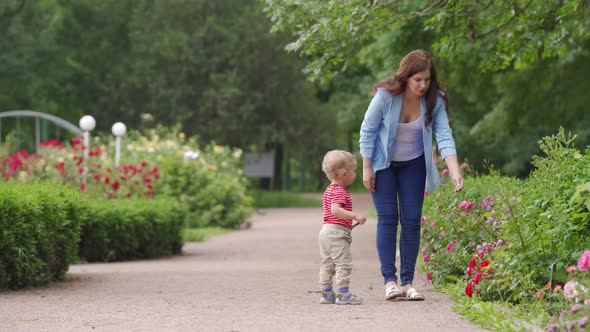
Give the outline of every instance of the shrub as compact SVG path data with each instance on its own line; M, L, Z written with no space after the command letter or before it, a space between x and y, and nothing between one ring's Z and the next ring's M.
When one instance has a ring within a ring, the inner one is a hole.
M471 261L475 260L478 264L500 249L508 244L503 238L501 227L506 227L507 222L515 222L507 209L507 203L515 200L514 195L521 181L514 179L493 174L488 176L475 178L466 178L465 189L458 194L453 194L451 186L446 186L427 198L424 205L422 252L424 256L428 257L425 266L430 272L430 277L437 282L448 282L463 278L474 278L478 271L475 266L471 266L472 272L468 270Z
M182 246L182 230L184 226L187 212L183 205L170 198L157 198L153 199L140 199L118 200L96 201L89 203L88 220L83 227L79 249L79 255L81 259L89 261L115 261L157 257L180 253Z
M568 281L557 294L554 298L562 304L562 310L552 321L547 327L547 331L565 330L570 331L578 330L582 331L589 326L590 312L590 274L589 270L590 258L590 251L586 250L579 255L577 264L571 261L569 262L574 264L565 269L568 274Z
M78 188L93 197L101 199L109 199L139 197L152 197L154 185L160 177L157 166L150 165L144 159L136 164L126 164L115 167L113 161L106 157L104 151L106 147L102 145L89 151L89 158L87 164L86 183L83 179L84 168L83 157L84 148L80 138L76 138L72 143L66 146L54 139L40 143L40 154L30 155L24 150L17 151L12 155L1 157L0 175L6 180L17 180L24 183L31 183L41 179L48 179Z
M159 160L163 184L159 193L174 197L187 206L190 212L187 225L191 227L198 227L219 226L227 228L238 228L253 211L252 205L253 201L247 190L247 180L243 173L242 154L241 150L217 145L212 143L200 148L194 138L187 141L177 141L176 136L170 136L161 145L151 145L154 150L160 150ZM167 149L163 146L176 146L175 150Z
M5 183L0 188L0 289L12 289L35 285L41 285L53 280L61 279L67 270L70 262L75 259L81 226L87 216L87 210L78 193L55 183L38 183L31 185Z
M428 256L425 266L434 282L441 283L452 281L464 282L466 293L471 296L477 296L483 300L499 300L514 303L527 303L535 300L535 295L549 280L551 264L555 263L557 267L555 278L560 286L567 282L565 268L574 255L579 254L580 247L590 247L590 231L587 189L585 189L590 178L590 149L583 154L572 147L574 137L567 135L561 130L557 135L543 139L539 144L546 156L534 158L535 171L524 181L503 177L494 173L488 176L466 179L465 190L457 195L452 194L452 187L444 187L426 199L424 227L423 254ZM476 279L477 268L483 260L487 261L486 271Z
M31 183L39 179L53 179L80 189L88 196L101 199L114 199L144 197L163 195L172 196L187 207L192 215L187 219L189 227L208 226L221 226L227 228L238 228L252 212L253 201L247 191L247 181L242 170L242 150L217 145L213 143L200 147L195 137L189 138L173 129L159 127L144 134L138 131L130 131L123 140L121 158L121 166L114 166L106 152L114 150L114 141L110 136L93 138L92 147L89 151L88 170L86 184L82 183L84 149L79 138L67 146L56 140L42 141L40 155L29 155L24 151L18 151L8 156L0 156L0 176L7 180Z

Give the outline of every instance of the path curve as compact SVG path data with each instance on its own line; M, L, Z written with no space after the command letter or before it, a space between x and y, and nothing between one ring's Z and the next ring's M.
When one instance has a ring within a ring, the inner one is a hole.
M451 310L452 304L446 296L437 293L424 283L423 275L416 275L416 282L428 300L422 302L385 302L374 241L376 220L370 218L365 225L355 228L353 232L353 270L351 290L365 299L361 306L320 305L317 282L319 262L317 238L321 223L321 208L283 208L279 209L264 209L252 216L252 228L220 236L205 242L185 244L182 256L152 260L102 264L71 265L65 282L54 283L42 288L0 293L0 331L329 331L484 331ZM356 210L367 211L372 207L368 194L352 194Z

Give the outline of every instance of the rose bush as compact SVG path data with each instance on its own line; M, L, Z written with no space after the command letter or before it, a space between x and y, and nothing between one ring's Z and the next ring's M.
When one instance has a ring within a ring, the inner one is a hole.
M562 309L559 313L547 327L547 331L583 331L588 325L590 314L590 274L589 270L590 250L585 250L579 257L577 266L573 265L566 269L569 279L563 287L563 291L557 293L557 300L562 303Z
M113 199L140 197L148 198L158 195L172 196L187 206L191 214L188 222L190 226L219 226L232 228L241 225L252 212L252 198L248 195L247 182L242 170L242 150L210 143L201 147L196 137L189 138L174 129L160 127L144 133L132 130L124 137L121 152L121 166L115 166L112 158L115 142L110 136L104 137L96 136L92 140L87 167L86 182L83 181L84 168L83 155L85 148L78 138L67 144L54 140L43 142L39 154L30 155L24 151L18 151L10 156L1 156L2 166L0 175L6 180L30 183L42 179L52 179L78 188L87 194L98 198Z
M505 177L493 171L489 175L466 179L465 189L458 194L453 194L451 186L443 186L426 198L424 207L422 249L422 254L428 257L423 264L427 279L437 286L456 285L473 300L504 304L511 308L518 306L519 315L532 310L543 310L535 324L543 325L553 313L567 312L567 303L553 300L565 294L569 296L583 284L573 282L567 272L572 260L576 260L583 269L587 268L589 255L581 253L579 248L590 247L590 149L583 152L573 147L574 137L561 130L557 135L543 139L540 143L544 156L535 157L533 161L535 169L526 180L521 180ZM556 264L553 290L550 286L551 264ZM579 313L583 307L576 306L573 310ZM576 273L582 273L578 267Z

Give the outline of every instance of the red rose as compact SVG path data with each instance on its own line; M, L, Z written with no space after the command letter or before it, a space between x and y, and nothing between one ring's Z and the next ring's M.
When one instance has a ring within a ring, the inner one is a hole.
M479 284L480 279L481 281L482 275L481 273L476 273L474 280L474 282L476 285Z
M473 290L472 289L472 282L470 281L467 285L465 289L465 294L470 297L472 297Z

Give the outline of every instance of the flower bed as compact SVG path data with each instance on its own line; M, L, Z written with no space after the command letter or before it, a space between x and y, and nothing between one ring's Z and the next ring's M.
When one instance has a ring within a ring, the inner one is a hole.
M444 186L426 199L424 210L422 251L426 275L435 285L447 287L459 284L465 296L479 302L503 304L509 306L519 306L519 312L530 310L542 310L543 321L535 324L549 324L555 315L567 309L569 301L564 295L564 286L572 280L567 270L573 260L578 258L586 248L590 248L590 182L590 149L582 153L573 147L573 139L562 131L555 136L543 139L540 146L547 156L534 158L535 170L525 181L501 176L494 172L490 175L467 179L464 191L453 195L451 186ZM554 287L549 289L544 286L551 280L551 265L555 263ZM576 313L584 311L579 308Z
M114 150L114 140L107 138L95 137L90 150L88 162L84 163L83 154L86 149L78 138L69 144L53 140L41 143L40 154L31 155L22 150L1 158L0 174L5 180L31 183L41 179L51 179L78 188L88 196L101 199L122 199L142 197L149 198L160 195L173 197L186 206L190 212L187 225L191 227L206 226L220 226L228 228L238 228L252 212L253 199L247 194L247 181L242 170L241 150L217 145L213 143L201 147L195 138L187 138L184 134L165 128L155 130L151 130L145 135L137 131L130 131L122 145L121 166L115 166L107 153ZM87 174L84 180L85 166Z

